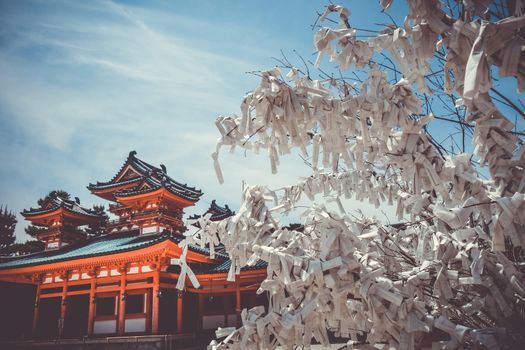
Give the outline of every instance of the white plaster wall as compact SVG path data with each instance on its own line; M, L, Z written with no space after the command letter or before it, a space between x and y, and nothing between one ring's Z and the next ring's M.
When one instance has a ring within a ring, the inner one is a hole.
M103 321L94 321L94 326L93 330L94 334L107 334L116 333L117 321L115 320L105 320Z
M139 318L135 319L126 319L125 322L125 333L141 332L145 332L146 328L146 318Z

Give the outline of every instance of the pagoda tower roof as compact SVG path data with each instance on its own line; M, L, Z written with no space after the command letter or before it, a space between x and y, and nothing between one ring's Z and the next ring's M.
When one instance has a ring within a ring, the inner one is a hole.
M78 200L69 200L55 195L50 197L43 203L41 207L37 208L24 209L21 213L26 219L33 221L38 222L40 218L55 216L62 214L66 216L82 220L91 221L100 220L103 216L94 211L81 206Z
M235 212L231 210L228 206L229 205L224 205L224 207L220 206L216 203L216 200L212 200L210 207L208 209L203 215L199 215L195 214L189 217L188 219L192 220L196 220L208 214L211 214L210 219L212 221L217 221L222 220L228 217L235 215Z
M198 201L202 194L201 190L190 187L186 184L182 184L167 175L167 171L165 165L160 165L160 168L152 165L136 157L136 151L131 151L126 160L116 175L110 180L106 182L98 182L94 184L89 184L87 187L92 193L109 200L114 201L118 198L128 197L151 193L162 190L193 203Z

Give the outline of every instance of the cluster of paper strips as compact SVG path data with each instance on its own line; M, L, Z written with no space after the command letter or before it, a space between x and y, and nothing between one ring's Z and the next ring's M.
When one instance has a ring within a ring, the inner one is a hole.
M221 135L213 160L219 182L224 181L218 154L223 146L268 152L272 172L276 173L281 158L295 148L311 160L312 175L278 192L259 186L245 188L239 213L220 222L211 222L208 217L198 218L201 229L192 241L212 247L222 242L232 261L228 279L233 280L243 266L255 264L260 258L268 263L268 276L258 291L270 295L268 311L261 307L242 311L242 327L219 329L216 335L224 340L211 342L209 349L292 349L299 345L308 350L313 339L328 346L330 333L355 340L361 333L370 344L385 343L384 349L457 349L475 346L495 349L524 316L525 288L524 262L521 247L525 247L525 146L512 131L514 126L496 107L488 93L491 88L490 65L499 67L500 75L516 76L520 91L525 90L524 38L516 33L525 26L525 16L518 14L493 23L475 18L490 1L465 1L468 10L463 19L454 19L443 11L438 0L408 0L409 15L402 28L388 28L367 41L358 40L348 22L349 10L331 4L321 19L336 11L345 25L343 29L321 28L314 39L319 61L325 52L343 69L368 67L368 77L354 93L334 94L329 81L313 80L292 69L284 82L278 68L261 73L261 84L243 99L240 117L219 117L216 124ZM490 180L482 179L469 154L443 157L423 129L434 117L422 114L421 102L414 92L431 93L424 78L431 70L429 61L440 47L447 51L443 59L446 91L461 96L455 103L468 109L467 122L474 123L474 154L489 171ZM378 205L385 203L396 205L399 219L410 218L409 222L387 226L371 219L349 217L340 199L351 197ZM312 199L318 194L331 198L339 207L338 214L316 204L306 211L304 224L299 231L281 226L277 215L292 210L303 196ZM390 84L386 73L370 62L374 54L386 50L404 76L395 84ZM393 0L380 2L387 9Z

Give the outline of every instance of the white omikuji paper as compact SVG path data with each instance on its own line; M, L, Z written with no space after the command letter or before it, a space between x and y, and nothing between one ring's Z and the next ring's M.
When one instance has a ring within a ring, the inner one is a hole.
M525 26L522 2L517 2L516 15L494 23L451 18L440 8L439 1L408 0L409 15L401 28L390 27L366 41L357 39L355 31L345 26L341 29L321 28L315 36L314 43L318 53L317 64L327 56L343 69L368 67L368 77L354 94L335 95L329 81L312 80L293 69L283 78L279 69L262 72L260 85L243 99L240 117L219 117L216 124L221 136L212 157L219 183L227 173L220 169L219 152L224 147L268 152L272 173L277 172L281 158L295 148L311 159L313 173L292 186L276 191L257 186L245 188L237 215L215 223L207 215L197 220L200 228L191 241L212 248L221 241L232 261L227 280L234 281L243 266L250 266L261 260L268 263L267 276L257 293L269 292L269 308L257 307L241 312L242 327L219 329L210 349L292 349L297 345L308 349L314 339L325 346L329 345L328 329L338 336L356 339L357 334L366 334L369 344L384 343L383 349L416 349L425 335L439 330L448 334L451 340L433 342L431 349L461 349L467 341L477 341L489 348L499 347L494 336L472 328L467 320L483 313L498 322L511 315L515 296L525 298L525 276L504 254L507 241L517 248L525 246L525 147L512 132L514 125L496 107L487 92L491 89L490 65L498 66L500 75L516 77L519 91L525 90L524 41L514 33ZM455 104L467 108L467 122L474 124L474 153L490 173L490 180L482 179L472 164L470 153L443 158L422 129L435 117L422 115L421 103L413 91L431 93L424 78L430 71L429 61L438 48L444 48L444 80L446 92L454 92L461 97ZM383 203L395 205L400 219L409 217L414 223L405 225L383 225L371 219L349 217L341 203L342 197L366 200L377 206ZM316 194L323 195L338 205L339 213L315 204L304 213L304 229L297 231L280 226L277 215L292 210L301 198L313 199ZM403 75L393 86L384 72L370 62L373 53L387 51ZM183 255L177 262L182 270L178 288L183 288L186 274L195 285L195 279ZM330 5L321 20L334 11L346 24L351 12L340 6ZM473 12L488 1L464 1ZM382 7L388 8L393 0L381 0ZM469 292L482 288L483 294Z

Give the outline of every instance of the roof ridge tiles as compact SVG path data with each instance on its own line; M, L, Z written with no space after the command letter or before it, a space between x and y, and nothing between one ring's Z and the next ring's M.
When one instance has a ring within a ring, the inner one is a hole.
M183 194L186 198L195 202L202 194L202 190L181 183L175 180L164 171L165 167L162 169L148 163L136 157L137 151L131 151L126 160L117 173L112 179L107 182L103 182L97 181L96 184L91 183L86 187L91 190L99 188L110 188L114 186L117 187L120 185L132 183L140 179L145 179L150 184L154 183L163 186L176 192L177 195ZM129 165L138 172L140 176L125 180L116 182L117 179L123 175L123 172Z
M75 213L84 215L97 217L101 217L101 214L96 213L94 210L81 206L77 201L59 197L50 197L46 204L51 204L51 207L48 208L44 208L43 205L39 208L34 208L30 207L29 210L25 209L22 210L21 215L25 216L30 215L28 216L43 214L52 212L60 208L62 208Z

